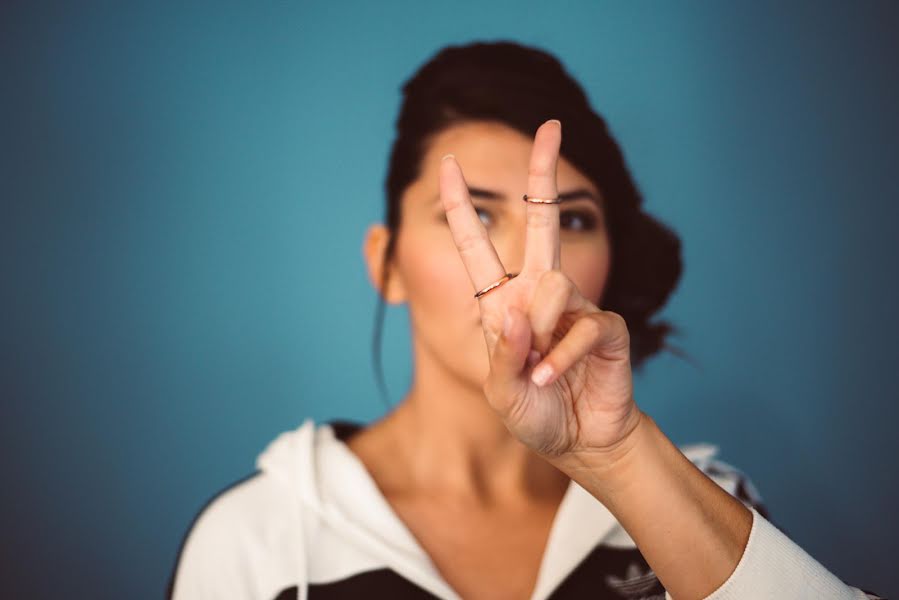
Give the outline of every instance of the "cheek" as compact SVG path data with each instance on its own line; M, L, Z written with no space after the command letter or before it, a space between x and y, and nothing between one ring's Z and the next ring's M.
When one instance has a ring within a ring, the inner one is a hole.
M489 362L486 343L479 320L480 311L469 276L448 231L427 229L399 242L398 254L402 254L401 261L406 289L410 323L417 343L424 347L456 377L471 382L482 382L489 372Z
M562 270L575 284L582 295L601 308L601 298L607 282L610 268L610 256L608 243L586 245L582 247L563 248L561 258Z
M439 329L449 332L454 329L459 332L460 325L474 323L479 313L477 305L473 297L473 287L453 241L440 231L423 232L406 238L407 244L402 250L403 277L406 283L410 313L417 317L417 325L429 329Z

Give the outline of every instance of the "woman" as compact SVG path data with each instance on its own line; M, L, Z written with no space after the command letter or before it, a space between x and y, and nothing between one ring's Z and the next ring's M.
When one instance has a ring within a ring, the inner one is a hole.
M552 56L511 42L445 48L408 82L391 157L386 224L370 227L363 247L369 273L382 301L409 306L415 366L411 387L396 408L370 426L343 421L305 424L278 437L257 459L258 472L216 497L200 514L182 548L169 591L174 598L236 597L261 598L407 597L412 598L877 598L840 581L771 524L751 482L738 470L714 458L714 446L676 447L633 400L632 368L664 348L670 325L648 323L676 285L681 269L678 238L640 209L641 200L617 145L579 87Z

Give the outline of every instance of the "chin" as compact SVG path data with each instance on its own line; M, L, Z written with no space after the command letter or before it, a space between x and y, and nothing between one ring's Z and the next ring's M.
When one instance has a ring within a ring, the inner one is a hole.
M490 367L487 344L482 330L478 328L472 332L471 337L456 346L461 349L454 362L454 370L459 377L463 379L466 385L482 388L489 374Z

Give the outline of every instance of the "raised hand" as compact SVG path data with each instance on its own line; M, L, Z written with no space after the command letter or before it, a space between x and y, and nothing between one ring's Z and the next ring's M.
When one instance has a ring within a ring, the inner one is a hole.
M559 204L527 202L527 223L525 257L521 272L509 278L472 203L460 165L452 155L446 155L440 167L440 195L452 235L476 293L497 284L477 298L490 359L490 372L482 388L490 405L500 415L509 431L538 453L551 460L584 454L601 455L622 445L643 415L633 400L629 334L624 319L614 312L601 310L582 295L560 267ZM561 122L554 120L543 123L536 132L529 165L527 197L550 200L558 196L556 172L561 140Z

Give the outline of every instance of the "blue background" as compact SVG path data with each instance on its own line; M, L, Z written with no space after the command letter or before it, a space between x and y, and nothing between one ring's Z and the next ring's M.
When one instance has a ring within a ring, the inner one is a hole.
M2 589L43 597L160 597L192 516L214 492L252 471L255 457L273 437L308 417L372 420L384 412L370 364L375 299L360 250L365 227L383 217L385 173L401 82L444 44L501 38L534 44L554 52L580 81L617 136L652 212L683 236L686 273L662 314L684 329L673 341L691 354L695 365L668 354L652 360L636 379L637 401L678 444L699 441L717 442L725 459L751 474L773 515L801 546L847 582L886 594L899 592L897 530L892 509L899 504L897 421L897 221L899 3L730 3L329 2L175 9L155 6L4 4L0 12L0 127L2 194L0 333L3 562ZM406 308L390 307L385 324L385 372L394 403L411 376Z

